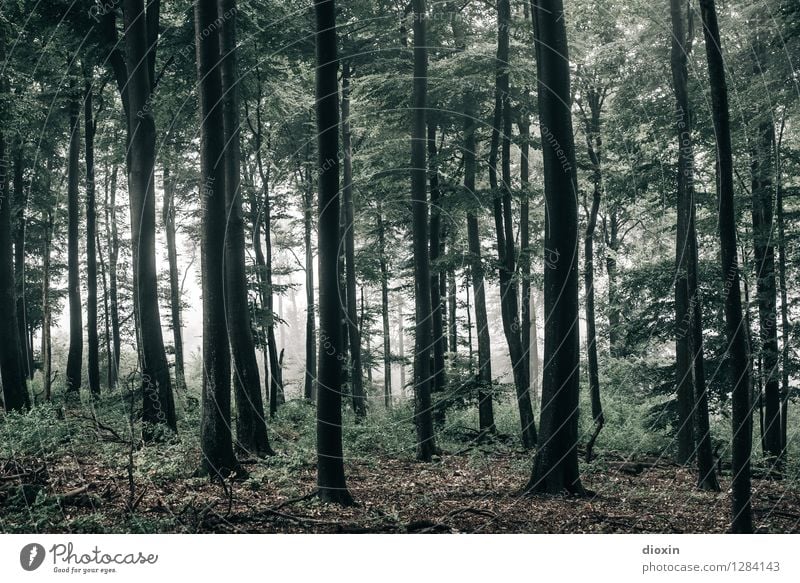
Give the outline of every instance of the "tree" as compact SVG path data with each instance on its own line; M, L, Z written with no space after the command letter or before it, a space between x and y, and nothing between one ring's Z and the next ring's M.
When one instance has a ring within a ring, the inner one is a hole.
M195 4L194 15L201 136L201 181L200 190L202 205L201 241L202 245L201 262L203 301L203 374L201 430L202 457L200 471L212 477L224 477L240 469L234 454L231 430L231 378L230 355L224 293L225 277L224 267L226 222L218 219L226 213L224 147L224 134L220 56L220 31L214 23L218 19L217 4L214 0L200 0Z
M4 409L8 411L23 411L31 405L25 376L20 357L19 336L16 318L16 311L12 241L11 209L7 171L7 157L4 131L6 112L5 106L0 117L0 378L2 382ZM0 26L0 62L6 62L5 53L5 37ZM4 98L6 84L4 77L0 76L0 94Z
M69 106L69 127L70 137L69 142L67 178L68 220L68 277L69 317L69 348L66 372L66 392L78 392L81 385L83 342L82 335L83 331L81 307L79 260L79 235L80 207L78 186L80 136L79 105L73 96Z
M176 389L185 393L186 389L182 326L182 302L178 268L177 236L175 194L175 186L169 164L165 163L163 167L163 184L162 219L166 236L169 273L171 319L175 359L175 373Z
M688 75L687 62L691 49L691 36L685 32L682 8L679 0L669 0L672 26L671 66L676 104L675 126L678 144L677 206L675 302L676 310L676 363L679 418L678 441L678 460L686 465L696 453L699 474L698 481L699 488L715 491L720 489L714 468L709 421L707 389L704 371L701 301L697 280L698 262L695 197L694 188L693 117L689 101L687 83Z
M85 160L86 170L86 256L87 278L87 307L88 375L89 388L93 396L100 395L99 346L98 324L97 271L97 245L96 192L94 152L94 143L96 132L96 123L93 110L93 69L92 65L86 65L86 73L84 107Z
M539 441L541 445L536 453L531 477L525 488L526 492L585 494L578 471L579 337L578 322L578 260L577 181L573 132L570 110L571 96L568 50L562 0L537 0L530 5L534 21L534 39L537 63L539 120L544 166L545 213L545 242L544 296L545 316L544 339L544 366L542 382L542 404Z
M237 420L237 447L250 454L260 456L273 455L268 439L258 366L251 328L245 261L245 240L242 208L240 158L240 113L239 109L236 34L236 0L219 0L218 17L222 21L220 34L222 55L221 68L221 87L223 94L223 116L225 147L224 153L226 222L225 237L225 299L228 321L228 332L234 369L234 393L236 398Z
M751 374L747 359L746 330L742 313L740 289L740 275L737 257L736 228L733 175L733 166L727 85L717 15L714 0L699 0L706 50L712 106L713 125L716 139L717 187L719 202L719 228L721 247L722 274L725 285L724 308L729 357L728 362L730 380L733 387L732 406L732 531L736 533L753 533L751 502L750 466L752 425L750 401Z
M536 428L532 408L529 387L528 354L523 352L517 283L514 278L516 255L513 228L511 192L511 165L510 154L512 123L509 82L509 40L511 24L510 0L498 0L498 37L495 86L495 105L489 166L490 185L493 192L493 211L496 231L503 326L510 354L520 418L523 445L527 448L533 448L537 442ZM498 147L501 153L501 180L498 186L496 166Z
M157 37L159 2L155 0L149 2L147 12L143 0L124 0L124 10L127 81L126 88L129 110L128 186L130 201L132 257L134 272L134 310L138 315L143 403L143 436L146 441L155 438L155 425L163 425L177 432L177 423L171 382L162 333L159 307L155 247L155 126L151 101L152 97L155 53L154 41Z
M414 63L412 109L411 156L411 184L412 226L415 296L415 341L414 374L415 411L414 416L417 438L417 459L429 462L436 451L431 399L431 369L432 315L428 245L427 176L426 156L427 138L426 122L427 84L426 7L425 0L412 0L413 12L413 47Z
M347 489L343 463L341 394L343 385L341 360L342 352L342 312L339 294L338 268L340 241L339 217L340 213L339 164L339 104L338 100L336 11L334 0L315 0L316 34L316 113L318 156L318 236L320 340L317 391L317 475L318 495L322 500L347 505L353 504L352 497Z
M343 230L344 246L347 335L350 355L349 378L351 386L354 411L358 419L366 416L366 403L363 382L361 335L358 322L356 292L355 237L352 167L352 137L350 127L350 88L351 68L348 60L344 60L342 64L341 109L341 121L343 164L343 183L342 187L344 228Z

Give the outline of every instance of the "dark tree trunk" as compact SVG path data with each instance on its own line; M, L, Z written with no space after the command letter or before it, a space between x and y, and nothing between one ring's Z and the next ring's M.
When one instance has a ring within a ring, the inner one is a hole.
M417 460L430 461L436 452L431 396L431 360L432 326L431 285L428 232L426 142L427 73L426 14L425 0L412 0L414 41L413 46L414 62L412 107L411 172L412 227L415 288L415 352L414 363L415 421L417 440Z
M593 87L589 87L584 97L589 110L588 116L581 107L585 127L587 151L592 170L591 178L593 189L591 205L587 210L587 223L584 235L584 271L586 336L589 391L594 428L586 447L586 461L591 463L594 444L605 423L601 399L596 331L594 279L594 239L602 191L602 174L601 157L602 153L601 120L601 111L606 91L599 91Z
M23 139L19 136L15 139L14 150L14 195L12 204L14 212L14 272L16 292L16 305L18 332L20 340L21 363L26 378L33 379L32 350L27 341L28 333L26 301L25 250L27 197L23 181L24 171Z
M442 402L446 384L446 376L444 356L446 351L446 340L443 327L444 313L443 295L441 291L441 283L442 269L440 263L443 245L441 215L441 195L437 163L436 124L432 122L427 122L427 147L429 171L430 197L430 238L429 255L432 268L431 273L432 336L433 347L432 370L432 385L431 390L437 401L434 405L434 419L437 425L443 425L445 421L445 409Z
M175 218L176 213L175 206L175 185L168 165L164 163L163 172L164 176L163 180L164 194L162 212L162 219L166 235L169 270L171 321L173 337L175 360L175 373L176 389L181 392L186 392L185 371L182 332L182 301L178 267L176 236L177 232Z
M352 143L350 127L350 79L351 75L349 62L345 60L342 65L341 114L342 149L343 153L343 181L342 190L343 198L345 279L347 304L347 336L349 341L350 367L349 373L354 411L357 419L363 418L366 414L366 403L364 390L361 342L361 332L358 325L356 288L354 229L354 211L352 173Z
M242 209L240 155L240 121L236 40L236 0L218 0L218 17L223 21L220 34L222 55L221 74L223 97L223 118L225 145L224 155L226 220L225 241L225 299L230 342L234 371L233 379L237 418L237 447L248 454L260 457L273 454L268 439L255 344L253 340L250 318L245 260L245 244L244 223Z
M511 23L511 14L509 0L498 0L498 40L496 66L495 105L489 168L491 187L493 191L493 207L497 240L502 320L511 360L521 425L522 442L525 448L533 448L537 441L536 430L529 389L527 354L523 352L517 284L514 277L516 254L514 240L511 198L510 148L512 127L509 88L509 35ZM498 146L501 154L501 180L498 186L496 166Z
M692 337L691 328L694 321L689 301L688 284L688 263L690 259L689 232L690 201L693 178L693 165L691 123L691 115L687 90L687 51L689 42L684 29L684 19L681 0L670 0L670 8L672 25L671 66L676 105L675 121L678 138L677 213L676 244L676 269L675 288L676 380L679 423L677 435L678 445L678 462L685 465L690 463L695 454L693 377L691 364L690 343Z
M306 349L305 353L306 365L304 379L304 397L311 402L316 402L316 382L317 373L315 303L312 236L313 226L313 205L314 191L309 160L306 170L306 187L304 193L304 233L305 267L306 315Z
M213 24L218 17L216 0L198 0L195 5L194 18L201 128L201 186L202 216L201 235L202 247L203 355L203 376L201 430L201 472L213 478L226 476L238 470L238 463L234 455L231 427L231 389L230 356L224 297L225 222L220 220L226 209L225 195L224 138L219 30Z
M12 231L12 213L7 172L6 144L2 128L0 126L0 376L3 392L3 404L6 411L21 411L30 407L30 398L28 393L27 384L20 356L20 342L16 311L14 277L14 265ZM0 31L0 62L5 62L5 38ZM4 79L0 76L0 91L5 89Z
M791 331L790 326L788 308L788 296L786 272L786 241L783 199L781 148L785 121L785 117L782 121L780 133L776 145L775 153L776 175L776 214L778 234L778 268L781 302L781 432L782 462L786 461L788 441L787 442L789 391L789 340Z
M148 4L147 24L143 0L124 0L126 50L128 78L127 89L130 111L129 177L128 182L131 212L132 256L134 272L134 307L138 316L138 326L140 338L143 399L143 436L146 442L154 438L155 425L164 425L176 432L177 426L173 393L161 328L157 279L155 239L156 224L155 213L155 126L151 102L152 92L151 74L145 65L155 52L152 10L158 10L158 2L153 1Z
M747 360L746 333L743 319L740 292L740 278L737 255L732 153L727 86L716 10L714 0L699 0L703 24L708 66L713 118L717 147L717 185L719 197L719 225L721 246L722 272L726 290L724 305L729 358L728 363L731 383L733 387L732 406L732 531L738 533L753 533L750 472L752 421L750 405L751 374Z
M529 91L527 86L524 93L524 105L519 117L520 145L520 181L521 187L520 218L520 240L519 267L521 283L521 291L520 306L521 310L520 329L523 356L528 367L528 385L534 402L536 397L538 379L531 374L531 332L532 328L531 319L531 266L530 243L530 203L529 176L530 122L527 108L529 96ZM524 2L526 13L528 8L528 3Z
M528 492L564 493L584 494L578 469L579 330L578 325L578 249L577 184L574 141L570 107L571 100L568 49L562 0L539 0L531 3L535 23L535 42L538 54L537 65L539 116L543 151L545 198L545 267L544 271L545 337L540 446L536 454L531 478L524 490Z
M102 283L103 315L103 321L104 331L103 338L107 364L106 375L107 388L110 389L112 385L113 354L111 346L111 329L109 303L109 295L107 271L107 266L104 258L102 244L100 238L99 232L96 232L95 240L100 268L100 279ZM106 201L107 199L107 186L106 188Z
M339 153L339 105L338 101L336 12L334 0L315 0L316 32L316 118L318 153L318 236L320 336L317 398L317 475L318 495L322 500L347 505L353 504L353 500L347 488L344 470L342 440L342 367L339 359L342 353L342 313L339 291L338 267L340 242Z
M620 314L617 297L617 276L618 272L617 255L620 247L619 238L619 210L616 204L612 203L608 215L608 220L603 221L606 252L607 294L608 303L607 316L609 324L609 338L610 356L619 357L622 351L620 336Z
M54 223L53 210L49 208L43 212L42 217L44 230L43 241L42 301L42 343L41 354L43 378L43 391L45 400L49 402L52 394L52 365L51 332L50 281L51 250L53 227Z
M80 289L79 240L80 224L79 175L80 123L79 118L79 104L74 96L69 108L70 124L70 139L68 157L68 190L67 194L68 202L68 286L69 318L69 347L66 372L66 391L77 393L81 386L83 346L82 331L83 333Z
M391 346L389 316L389 291L388 287L389 277L389 272L386 248L386 227L380 197L377 201L379 258L381 285L381 299L383 346L384 388L384 403L387 408L392 407L392 369Z
M780 400L780 385L778 359L776 283L774 249L773 215L774 195L773 175L774 171L774 128L771 116L757 123L757 135L753 138L751 170L752 174L752 215L754 258L756 277L756 295L758 307L759 323L760 356L763 363L761 379L764 385L764 413L765 417L764 434L765 454L776 460L780 458L782 450Z
M107 240L109 255L109 297L113 353L113 364L109 379L109 388L112 389L116 387L118 381L121 351L121 340L118 304L118 290L117 267L119 252L119 241L116 222L116 193L118 168L116 164L112 167L109 200L106 205L106 218Z
M449 351L452 355L451 358L455 359L458 351L457 314L457 293L455 269L452 265L448 267L446 275L447 279L447 295L448 317L448 337Z
M474 211L467 211L467 233L470 262L469 270L473 289L478 345L478 367L476 377L479 387L478 395L479 427L481 434L493 433L495 429L493 406L490 334L486 305L483 264L481 258L481 251L478 218ZM464 194L469 199L475 197L476 167L476 122L473 105L469 96L465 96L464 129ZM470 352L472 342L470 336Z
M96 397L100 393L99 348L98 317L97 272L96 184L94 166L94 139L96 132L96 123L93 116L93 92L92 88L93 78L93 67L89 66L86 75L84 107L84 117L86 180L86 255L87 277L87 313L88 381L91 394Z

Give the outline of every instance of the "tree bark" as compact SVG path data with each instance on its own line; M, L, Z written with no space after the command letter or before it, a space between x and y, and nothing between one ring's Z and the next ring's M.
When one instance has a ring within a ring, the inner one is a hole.
M444 313L443 294L441 293L442 269L440 263L443 247L441 216L441 196L437 163L436 126L435 122L427 122L427 147L429 171L430 197L430 238L429 253L431 268L430 288L431 292L432 318L432 382L431 393L437 396L434 406L434 419L437 425L442 426L445 421L444 394L446 383L445 357L446 347L446 339L444 333Z
M727 88L717 15L714 0L700 0L700 10L703 23L712 103L712 112L717 148L717 184L719 199L719 226L721 246L722 272L726 290L724 308L728 341L728 362L731 384L733 388L732 413L732 531L736 533L752 533L750 466L752 423L750 404L751 374L747 360L746 334L742 312L740 289L740 277L737 257L735 205L734 200L733 167Z
M514 278L516 254L514 240L511 200L510 142L512 129L509 84L509 34L511 22L510 0L498 0L498 40L496 65L495 106L489 167L490 183L493 193L493 207L497 240L502 320L511 360L520 418L523 447L532 448L537 444L536 428L530 399L527 356L523 351L517 284ZM501 181L498 185L496 167L498 147L501 155Z
M233 380L237 417L236 446L247 454L260 457L274 454L268 439L255 344L252 336L245 259L245 239L242 207L240 155L240 121L236 37L236 0L218 0L218 16L221 21L220 36L222 59L221 64L222 102L225 146L224 150L226 223L225 240L225 299L234 374Z
M579 333L578 324L578 256L577 183L574 142L570 106L571 100L568 49L562 0L533 0L531 7L535 22L535 42L538 54L537 65L539 116L543 151L545 198L545 267L544 272L545 336L540 446L536 454L531 477L524 490L529 492L585 494L578 471Z
M182 332L182 302L177 254L176 234L175 185L171 175L169 164L164 164L163 169L164 194L162 212L162 219L166 235L169 272L171 320L175 359L175 372L176 390L186 392L185 371Z
M349 377L351 386L353 407L357 419L362 419L366 414L366 402L364 390L361 342L361 331L358 324L356 287L354 229L355 231L352 174L352 143L350 127L350 82L351 72L349 62L344 59L342 67L341 108L341 121L343 164L343 182L342 189L343 199L344 226L343 230L345 269L347 333L350 358Z
M82 331L83 333L80 288L79 242L80 218L79 183L79 159L80 137L79 105L75 96L69 107L70 127L70 139L68 155L68 190L67 194L68 202L68 286L69 318L69 347L66 372L66 391L74 393L79 392L81 385L83 347Z
M389 291L388 287L389 277L389 272L386 248L386 227L380 197L377 201L378 229L379 261L381 282L381 301L383 345L384 389L384 403L386 408L392 407L392 366L389 312Z
M178 431L173 394L161 327L157 279L155 239L156 222L155 217L155 127L152 106L152 77L145 64L155 50L152 11L158 9L158 2L150 1L147 16L143 0L124 0L126 54L128 78L127 89L130 110L129 189L131 212L132 255L134 273L134 306L137 314L140 339L143 400L143 436L146 441L155 439L155 425L163 425L174 431Z
M354 502L347 488L344 469L342 441L342 402L343 372L340 360L342 353L342 311L339 296L338 268L340 240L339 125L337 34L336 27L336 10L334 0L315 0L316 34L316 118L318 153L318 243L320 334L317 399L317 474L318 496L325 501L351 506Z
M225 222L220 220L226 211L225 191L224 136L219 29L213 25L218 16L216 0L198 0L194 7L196 49L201 132L201 180L202 221L201 228L202 248L201 259L203 315L203 375L201 429L202 458L200 471L212 477L224 477L239 469L234 453L231 429L231 387L230 354L224 297Z
M86 256L87 278L87 299L88 377L89 388L92 395L97 397L100 393L99 348L98 319L98 302L97 289L96 186L94 165L94 140L96 132L96 125L93 114L93 100L92 77L93 67L89 66L86 80L84 106L84 119L86 180Z
M776 178L776 215L778 234L778 268L781 303L781 433L782 461L786 463L788 441L787 440L789 392L789 340L791 332L788 311L788 296L786 272L786 244L784 211L783 202L782 169L781 149L785 120L785 116L782 120L779 136L776 143L775 152Z
M14 270L16 293L16 304L18 332L22 366L26 378L33 379L32 348L27 342L28 333L26 299L25 250L27 197L23 182L24 172L24 163L23 142L21 136L17 136L14 145L14 195L12 204L14 208Z
M30 398L20 356L20 341L16 310L14 276L14 265L11 217L12 213L7 172L6 144L2 126L0 126L0 377L2 381L3 405L6 411L22 411L30 408ZM5 62L5 38L0 30L0 62ZM0 91L5 90L5 80L0 76Z
M426 6L425 0L412 0L414 41L413 46L414 63L412 101L411 177L412 227L415 289L415 342L414 375L415 410L414 417L417 439L417 460L430 462L436 451L431 395L431 359L432 329L431 280L430 274L427 200L426 127L427 83Z
M304 397L311 402L316 402L316 385L317 381L315 301L313 259L312 233L313 229L313 204L314 192L309 160L306 172L306 187L304 193L304 238L305 260L306 318L306 365L304 379Z
M119 241L116 220L116 193L118 168L116 164L112 167L109 199L106 205L106 215L107 243L109 251L109 297L113 353L113 363L109 379L109 389L115 388L118 382L121 351L121 342L120 323L118 305L118 290L117 267L119 252Z
M52 361L51 336L50 276L51 254L52 237L54 221L53 211L50 207L42 212L42 218L44 231L43 236L43 259L42 282L42 344L41 353L43 380L43 392L45 400L50 402L52 394Z

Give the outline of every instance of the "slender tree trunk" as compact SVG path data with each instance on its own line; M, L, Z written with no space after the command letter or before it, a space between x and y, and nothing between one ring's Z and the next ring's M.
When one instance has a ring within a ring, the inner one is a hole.
M21 411L30 407L30 398L27 387L27 383L20 357L20 342L15 300L13 243L11 217L12 213L7 172L6 144L2 126L0 126L0 379L2 380L3 404L6 411ZM5 38L0 30L0 62L5 62ZM0 77L0 91L4 91L6 86L4 78Z
M80 292L79 239L80 219L79 182L79 159L80 137L79 104L74 96L69 108L70 124L70 139L68 157L68 279L69 323L69 347L66 372L66 391L77 393L81 386L82 360L83 352L81 299Z
M28 379L33 379L32 354L27 340L28 334L26 299L25 251L27 197L23 182L24 172L24 161L23 144L21 136L17 136L14 143L14 174L13 178L14 194L12 205L14 209L14 272L16 292L16 301L17 323L19 331L21 359L24 374Z
M778 362L777 314L773 216L774 194L774 128L771 117L758 122L757 134L754 138L751 168L752 174L752 215L754 258L756 274L756 292L759 320L760 357L763 363L764 403L765 425L764 430L765 454L778 461L782 451L780 402L780 383Z
M481 434L495 433L495 425L493 407L493 380L492 376L490 334L486 305L484 278L484 271L481 255L478 217L472 209L467 214L467 233L470 262L469 268L474 296L475 316L478 344L478 365L476 379L479 386L478 394L479 426ZM464 131L464 185L465 195L468 199L475 196L477 142L476 137L476 116L470 96L465 96ZM470 337L470 351L472 342Z
M521 190L520 215L520 242L519 265L521 284L521 306L520 329L523 357L527 363L529 391L532 395L532 402L536 397L538 380L531 376L531 266L530 243L530 205L529 174L530 124L527 106L530 91L525 87L523 108L519 120L520 142L520 178ZM523 2L527 12L528 4Z
M717 16L714 0L699 0L703 24L708 66L712 106L713 122L717 146L717 180L719 199L719 223L722 263L722 272L726 290L724 308L730 358L728 362L733 390L732 438L733 442L732 463L732 531L738 533L753 533L751 505L750 468L752 421L750 405L750 372L747 362L747 348L740 293L740 277L737 257L735 205L734 200L733 167L727 87Z
M417 439L417 460L429 462L436 451L431 395L431 364L432 322L431 287L428 228L426 142L427 73L426 16L426 0L412 0L414 41L413 46L414 61L412 111L411 155L411 183L412 225L415 291L415 342L414 375L415 410L414 417Z
M175 186L168 163L163 165L163 171L163 196L162 219L166 235L169 270L170 296L170 302L175 361L175 373L176 389L181 392L186 392L185 371L182 332L182 301L179 277L176 236L177 232L175 218L176 213L175 206Z
M85 97L84 102L86 185L86 250L87 284L88 381L91 394L97 397L100 393L99 348L98 319L97 275L96 223L96 186L94 166L94 139L96 132L96 123L93 117L93 102L92 77L93 67L89 66L86 74Z
M615 358L620 357L622 352L622 343L620 339L620 313L617 296L617 276L618 272L617 257L620 245L619 240L619 210L616 204L612 204L608 214L608 221L604 221L604 232L606 256L607 290L608 305L607 314L609 325L609 339L610 355Z
M389 316L389 291L388 287L389 275L388 261L386 250L386 228L380 197L377 201L379 260L381 283L381 300L383 347L384 389L384 403L386 408L392 407L392 369L391 346Z
M586 461L591 463L594 444L605 423L601 400L596 330L594 281L594 239L602 191L602 169L601 165L602 139L600 132L601 110L605 93L589 88L585 96L589 110L589 115L584 117L587 151L592 168L592 178L593 190L591 206L587 211L587 223L584 235L584 271L586 333L589 391L594 429L587 443L586 450Z
M106 355L107 366L106 375L107 388L110 390L112 386L112 382L113 354L111 346L111 333L109 303L108 298L109 294L107 274L107 266L104 257L99 232L96 232L95 240L98 253L98 259L100 266L100 278L102 283L103 301L103 310L104 340Z
M509 34L511 22L510 0L498 0L498 40L496 65L495 106L489 167L490 183L494 195L493 207L497 240L502 320L511 360L521 425L522 442L525 448L533 448L537 441L536 430L529 390L527 355L523 352L517 284L514 277L516 255L513 232L511 198L510 143L512 130L509 85ZM501 182L498 186L496 166L498 147L501 154Z
M152 91L152 75L145 65L155 54L152 10L158 11L158 1L151 1L148 6L146 23L144 0L124 0L126 58L128 75L127 92L129 98L131 135L129 153L130 162L128 183L131 211L132 257L134 272L134 307L138 308L143 398L143 436L146 442L155 438L155 424L165 425L173 431L177 430L174 399L161 328L157 279L155 239L155 126L151 103Z
M671 66L676 104L676 115L675 119L678 142L676 257L675 299L676 347L676 376L678 415L678 462L685 465L690 463L695 454L693 380L690 349L692 314L689 301L688 286L689 238L690 190L693 180L693 167L691 121L687 88L687 49L688 42L684 28L684 17L681 0L670 0L670 6L672 26Z
M578 252L577 183L574 140L570 108L571 99L568 49L562 0L538 0L531 4L535 25L535 42L538 54L537 65L539 116L543 151L545 198L545 267L544 271L545 337L540 446L537 451L530 480L524 489L529 492L585 494L578 471L579 331L578 324Z
M455 269L452 265L447 268L447 295L448 317L448 336L449 350L454 360L458 352L457 313L458 308L457 303L457 290L455 273Z
M782 461L786 463L788 440L787 442L789 390L789 351L790 327L788 311L788 297L786 270L786 241L784 219L781 148L785 121L785 116L782 120L781 127L775 150L776 180L776 214L778 233L778 268L781 303L781 435Z
M54 221L52 208L47 208L43 213L43 224L44 228L43 241L42 301L42 354L43 390L45 400L49 402L52 394L52 363L51 340L51 317L50 294L50 274L52 237Z
M107 240L109 252L109 297L113 352L113 363L109 380L109 388L114 389L118 383L121 351L121 339L118 303L118 291L117 268L119 253L119 241L116 222L116 194L118 166L114 164L111 173L111 183L109 197L106 206L106 218Z
M244 223L242 209L240 155L240 122L236 38L236 0L218 0L218 17L223 21L220 34L222 55L221 74L223 97L223 118L225 145L224 153L226 222L225 239L225 301L234 371L234 391L237 414L236 446L248 454L260 457L274 454L268 440L256 351L251 328L245 259L245 244Z
M342 368L339 359L342 353L342 312L339 294L338 268L340 239L339 129L339 105L338 101L336 9L334 0L315 0L316 32L316 118L318 153L318 236L320 336L317 399L317 475L318 495L322 500L347 505L353 504L353 500L347 488L344 469L342 441Z
M343 153L343 183L342 188L343 198L344 228L343 232L347 305L347 322L350 353L350 368L349 375L352 393L353 407L357 420L366 416L366 403L363 382L363 373L361 343L361 332L358 325L356 290L355 255L354 233L355 227L352 176L352 149L350 125L350 80L351 74L349 62L345 60L342 65L341 112L342 149Z
M203 361L203 375L201 429L201 472L213 478L226 476L237 471L239 466L234 454L231 426L231 385L230 354L224 297L225 221L219 220L226 212L224 163L220 163L224 155L224 135L219 29L212 24L219 18L215 0L198 0L194 7L196 49L201 128L201 190L202 214L201 235L202 241Z
M401 396L405 394L406 380L405 351L405 336L404 309L403 309L402 300L398 312L398 340L397 344L400 363L400 386Z
M313 201L314 193L310 166L306 170L307 175L304 196L304 239L305 257L306 323L306 365L304 379L304 397L311 402L316 402L316 381L317 373L315 304L314 281L312 236L313 224Z
M432 312L432 382L431 393L437 396L434 406L434 419L437 425L443 425L445 421L445 409L442 402L446 384L446 376L444 356L446 349L446 340L443 327L444 311L443 296L440 285L442 272L440 263L442 248L441 200L437 162L436 127L435 122L427 122L427 147L429 171L430 195L430 238L429 253L431 268L431 281L430 285Z

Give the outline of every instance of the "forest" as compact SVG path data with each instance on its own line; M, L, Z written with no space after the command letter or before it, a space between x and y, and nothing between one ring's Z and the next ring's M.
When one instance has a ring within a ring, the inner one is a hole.
M800 285L800 115L800 3L793 0L53 0L0 0L0 533L800 533Z

